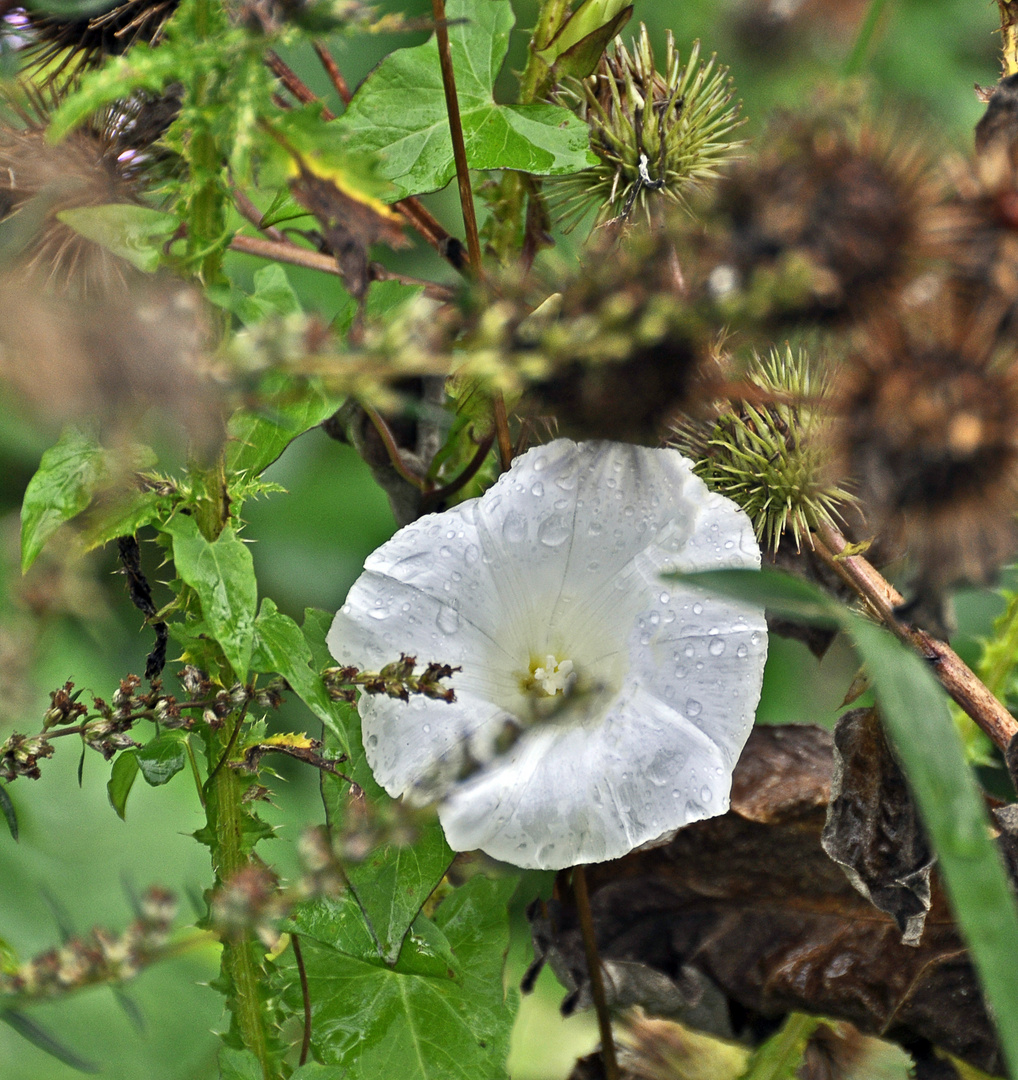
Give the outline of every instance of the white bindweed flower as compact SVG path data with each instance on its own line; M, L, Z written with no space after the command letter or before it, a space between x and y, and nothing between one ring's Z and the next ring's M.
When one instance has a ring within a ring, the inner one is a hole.
M404 653L463 667L452 679L456 702L363 695L359 703L367 762L388 794L423 802L435 800L448 843L456 850L479 850L520 867L555 868L615 858L690 823L727 810L732 771L750 731L760 692L767 642L762 609L661 580L662 572L760 566L751 522L730 500L709 491L678 451L602 442L578 444L562 439L527 452L481 497L409 524L371 555L329 632L329 648L340 663L375 669Z

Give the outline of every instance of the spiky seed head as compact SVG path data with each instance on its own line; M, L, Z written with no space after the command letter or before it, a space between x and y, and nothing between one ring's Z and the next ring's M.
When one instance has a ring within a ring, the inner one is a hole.
M76 17L28 8L26 14L30 40L26 49L30 68L42 75L47 82L73 83L87 70L100 66L109 56L122 54L138 41L156 45L161 38L166 24L179 5L179 0L128 0L119 4L114 0L107 9L84 16Z
M798 550L820 523L834 524L840 508L854 500L848 489L831 480L829 443L822 436L827 421L823 410L830 389L827 373L814 371L805 352L787 346L773 349L765 356L754 355L743 377L748 391L742 400L718 402L714 421L685 420L674 428L669 442L695 461L695 470L711 489L730 497L752 518L758 540L775 553L783 536L790 536Z
M1018 373L1013 356L992 361L984 349L921 340L894 324L871 333L865 347L842 369L832 405L838 421L832 432L839 473L854 480L871 528L900 532L918 566L920 583L940 587L962 580L977 583L989 580L1016 545L1015 512L1018 507Z
M568 229L573 227L596 205L596 226L617 218L628 218L638 206L649 218L651 201L658 194L682 206L691 190L718 176L720 167L734 156L743 143L731 137L741 123L727 68L718 66L714 54L708 61L700 61L700 41L696 41L684 66L669 31L663 72L658 72L646 28L643 24L630 52L618 37L596 71L576 88L560 88L558 98L574 108L590 127L592 148L600 164L576 174L549 182L548 190L557 214Z
M935 253L929 217L939 195L921 152L902 132L879 130L845 107L829 107L811 115L780 115L760 140L756 156L737 167L718 187L714 210L715 271L707 282L711 293L738 312L770 321L860 319L889 304L924 259Z

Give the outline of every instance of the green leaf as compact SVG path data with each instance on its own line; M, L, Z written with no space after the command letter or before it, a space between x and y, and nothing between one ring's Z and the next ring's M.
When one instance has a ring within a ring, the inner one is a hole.
M308 1062L291 1073L290 1080L344 1080L346 1073L344 1069L333 1066L323 1065L317 1062Z
M492 95L494 83L505 57L514 18L509 0L449 0L445 13L450 20L463 19L467 21L448 28L468 164L473 169L512 169L545 176L577 172L597 162L589 150L589 128L568 110L548 104L496 105ZM374 71L354 97L343 116L330 126L360 150L384 154L381 172L397 186L399 198L442 188L456 173L436 43L433 38L421 46L394 51Z
M0 812L2 812L12 838L16 843L19 836L18 820L15 807L6 789L6 784L0 783Z
M242 682L246 680L253 644L257 589L252 557L247 545L241 541L232 527L226 527L214 542L207 541L192 518L179 513L162 528L173 537L173 559L179 577L197 593L206 624L220 645L235 677Z
M232 416L228 426L230 442L227 448L226 459L227 468L231 473L259 474L279 457L292 440L321 423L335 412L344 398L326 392L318 383L311 382L301 386L292 386L278 396L277 400L257 410L240 410Z
M81 207L59 211L56 216L59 220L87 239L100 245L145 272L154 273L163 261L163 248L178 229L180 222L174 215L130 203L112 203L104 205Z
M385 844L375 849L363 862L346 864L347 878L379 945L383 960L394 964L399 955L406 935L425 902L443 878L454 857L438 821L432 821L422 827L420 839L412 845Z
M97 499L90 508L86 521L78 536L85 552L90 551L119 537L133 535L141 528L159 520L169 510L170 500L154 491L134 491L127 499L116 498L101 506L102 498Z
M819 1018L797 1013L791 1013L776 1033L769 1038L754 1052L748 1068L739 1080L796 1080L810 1038L823 1021Z
M259 227L264 229L304 217L310 217L309 212L294 199L288 186L281 186L278 190L269 207L263 215Z
M239 1050L225 1045L220 1047L218 1059L220 1080L264 1080L264 1072L261 1064L255 1054L248 1050Z
M554 68L556 81L568 76L578 79L584 79L593 72L607 46L629 20L633 12L633 5L626 0L585 0L570 15L548 46L535 53L549 69Z
M304 618L301 629L312 654L314 666L320 670L336 664L328 648L326 640L336 613L309 607L304 610Z
M281 674L304 702L336 737L343 752L347 753L349 749L343 717L336 703L331 700L319 673L311 668L312 653L301 630L291 618L279 612L271 599L265 597L256 621L251 664L256 671Z
M300 302L283 267L277 264L271 264L262 268L254 274L254 293L248 293L233 283L226 285L213 285L208 290L209 298L219 306L237 315L246 326L253 326L267 318L291 315L303 311Z
M319 934L327 925L310 917L309 904L294 919L302 939L313 1013L312 1042L316 1057L328 1065L344 1067L349 1080L374 1080L378 1077L398 1077L402 1080L494 1080L505 1076L509 1037L518 1001L515 989L503 994L503 965L508 942L507 903L516 885L515 877L494 881L478 876L459 888L440 905L433 921L419 916L394 967L380 965L368 934L369 950L365 952L365 929L356 929L351 911L345 925L333 924L336 933L324 940ZM287 992L295 1006L300 998L299 986L291 986Z
M997 1025L1003 1052L1012 1073L1018 1073L1018 909L998 852L991 839L990 825L981 793L965 757L964 747L949 712L946 696L922 659L883 629L846 609L805 581L776 571L733 570L668 576L710 591L763 604L770 610L802 619L817 619L842 627L851 637L869 673L885 729L901 761L934 846L955 917L970 950Z
M185 767L186 759L186 751L181 733L174 731L159 735L134 753L138 767L146 782L151 786L162 786Z
M23 1013L14 1010L0 1009L0 1020L8 1025L16 1032L43 1052L79 1072L93 1074L101 1072L100 1066L83 1058L65 1046L33 1020Z
M26 488L21 513L21 564L23 573L28 570L48 540L61 524L71 519L87 507L95 490L107 474L106 454L93 437L73 427L65 428L58 442L43 454L38 469Z
M107 786L108 798L113 808L122 820L126 820L126 801L139 772L138 764L134 751L128 750L121 753L114 762Z

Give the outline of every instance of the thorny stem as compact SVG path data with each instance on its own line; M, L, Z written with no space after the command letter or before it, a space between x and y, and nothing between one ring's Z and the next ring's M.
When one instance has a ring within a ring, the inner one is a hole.
M928 663L948 694L1001 751L1006 751L1018 731L1018 722L947 644L936 639L923 630L904 624L896 617L894 609L903 602L902 596L867 560L857 555L842 556L848 542L834 526L821 523L817 529L816 552L864 601L876 617L902 641L915 649Z
M620 1075L616 1055L610 1014L608 1009L600 958L598 952L584 867L578 864L572 870L572 884L584 947L592 995L600 1032L605 1080L619 1080Z
M445 0L432 0L432 6L443 84L451 135L455 165L466 234L468 253L473 272L479 279L483 279L480 244L456 88L448 30L445 13Z
M270 1080L275 1074L270 1058L260 987L260 972L252 951L252 943L249 934L238 940L223 939L222 969L229 987L229 1002L243 1045L259 1059L265 1080ZM217 886L232 879L249 861L244 849L241 781L234 769L217 767L206 782L206 804L209 838ZM226 729L209 727L206 736L206 754L208 761L224 762L241 724L239 720L228 736Z

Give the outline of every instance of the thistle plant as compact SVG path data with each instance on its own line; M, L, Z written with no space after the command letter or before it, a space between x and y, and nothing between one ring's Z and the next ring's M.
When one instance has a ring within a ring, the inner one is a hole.
M814 370L806 351L786 345L762 356L755 353L744 375L745 396L719 404L715 420L685 420L675 427L670 442L696 461L694 469L712 489L728 496L752 518L757 539L774 553L786 533L799 551L803 541L812 546L812 533L822 524L835 526L840 517L839 508L854 501L853 495L832 474L833 453L824 432L830 421L824 412L830 401L830 379L827 372Z
M556 214L567 228L573 228L592 208L597 207L595 225L629 219L635 208L650 218L653 196L660 193L666 201L685 206L689 193L718 176L721 166L734 157L743 143L731 137L739 125L739 104L732 102L733 92L727 69L717 65L716 56L701 62L699 41L694 42L684 66L670 31L667 35L664 71L657 70L646 26L641 24L639 37L632 42L632 52L617 38L595 72L578 86L560 89L559 99L571 104L590 127L592 150L600 160L593 168L553 182L549 190Z

